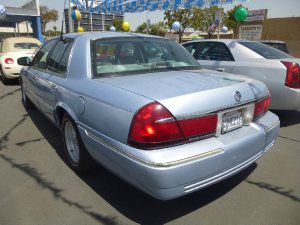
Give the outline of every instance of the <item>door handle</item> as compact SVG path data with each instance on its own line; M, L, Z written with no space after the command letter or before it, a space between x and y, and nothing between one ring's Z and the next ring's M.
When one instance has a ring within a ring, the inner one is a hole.
M217 71L221 72L225 72L225 68L216 68Z
M57 87L55 84L51 84L50 86L51 90L56 91Z

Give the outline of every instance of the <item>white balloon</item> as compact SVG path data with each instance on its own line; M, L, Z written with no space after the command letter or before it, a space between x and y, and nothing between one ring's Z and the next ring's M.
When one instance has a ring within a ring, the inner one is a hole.
M172 25L172 29L176 32L178 32L180 30L181 26L181 24L179 22L175 21Z
M108 29L112 32L116 32L116 28L113 26L112 26Z
M228 32L228 28L225 26L223 26L221 30L221 32L225 33Z

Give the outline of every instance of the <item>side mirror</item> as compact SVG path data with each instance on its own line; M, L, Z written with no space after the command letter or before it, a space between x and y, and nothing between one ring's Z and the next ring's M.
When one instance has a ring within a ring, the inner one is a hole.
M32 62L31 58L27 57L22 57L17 59L17 63L22 66L32 66Z

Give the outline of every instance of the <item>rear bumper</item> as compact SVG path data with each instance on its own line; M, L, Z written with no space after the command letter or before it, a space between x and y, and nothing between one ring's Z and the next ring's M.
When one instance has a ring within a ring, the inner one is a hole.
M271 98L271 103L270 107L271 109L284 110L295 110L300 109L300 89L296 89L285 87L283 87L285 88L281 91L279 96L276 96L276 99L272 99L272 95Z
M212 138L192 143L159 150L149 151L142 151L112 140L100 135L81 124L78 124L82 139L90 153L98 162L122 178L140 189L156 198L163 200L167 200L179 197L190 193L220 181L240 171L248 166L260 157L271 148L274 143L279 131L279 118L271 112L267 112L263 117L251 124L240 129L227 133L216 138Z
M15 79L20 77L20 72L23 67L18 65L2 65L2 69L4 76L8 79Z

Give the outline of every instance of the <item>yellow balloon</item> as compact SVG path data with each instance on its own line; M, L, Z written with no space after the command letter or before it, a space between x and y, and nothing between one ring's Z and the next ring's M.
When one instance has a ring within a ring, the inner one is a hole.
M83 27L79 26L77 30L77 32L84 32L84 31Z
M130 24L127 22L123 22L122 27L123 30L125 31L129 31L130 29Z

